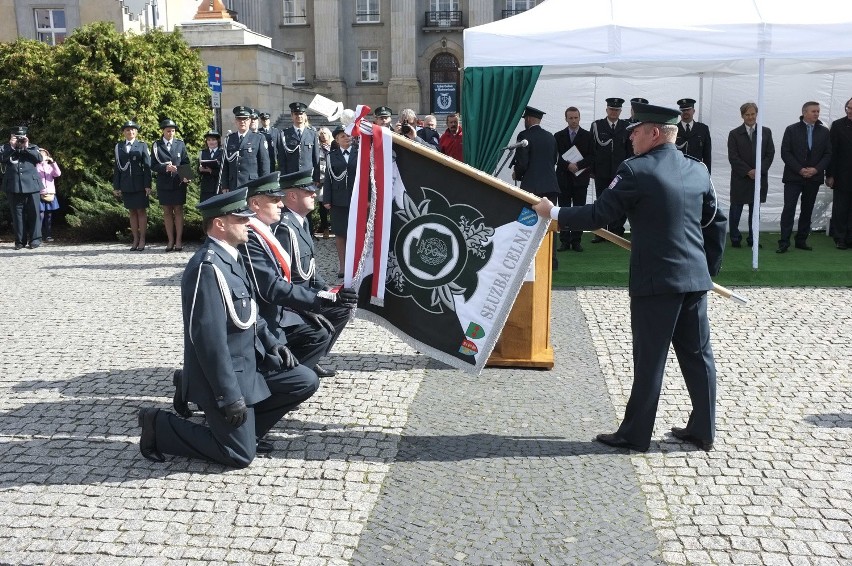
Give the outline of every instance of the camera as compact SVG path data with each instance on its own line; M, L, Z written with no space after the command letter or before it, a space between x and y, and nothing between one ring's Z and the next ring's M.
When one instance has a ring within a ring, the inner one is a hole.
M16 143L21 144L25 142L27 138L25 137L27 136L16 136L15 135Z

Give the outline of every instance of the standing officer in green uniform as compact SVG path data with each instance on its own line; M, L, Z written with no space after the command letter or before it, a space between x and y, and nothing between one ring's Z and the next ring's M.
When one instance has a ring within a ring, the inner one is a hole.
M260 125L258 129L258 133L262 133L267 139L270 161L270 171L277 171L278 167L277 151L276 146L277 140L280 135L280 130L270 124L271 115L267 112L260 112L259 115Z
M633 102L635 122L630 125L635 157L626 160L620 165L610 186L595 203L579 207L555 207L545 198L533 207L540 216L558 220L560 227L589 230L598 229L626 214L632 227L629 288L633 345L634 381L622 423L615 433L597 435L596 440L609 446L645 451L649 448L669 347L673 345L692 404L692 411L685 427L672 427L673 436L705 450L712 450L715 434L716 371L711 345L706 293L712 286L711 276L720 271L726 230L726 218L719 209L709 173L703 164L680 153L675 146L679 112L673 109Z
M622 111L624 99L616 97L606 98L606 117L593 122L590 128L590 132L594 141L593 146L592 165L595 184L595 191L598 199L611 184L617 169L626 157L629 144L628 121L619 118ZM613 219L613 223L605 228L618 235L624 235L625 217ZM597 235L592 239L592 243L600 243L604 239Z
M214 196L198 205L208 237L188 263L181 280L181 293L184 328L184 372L177 384L182 398L197 403L205 414L206 427L157 408L141 408L137 418L141 427L140 450L145 459L163 462L165 453L209 460L231 467L243 468L249 465L257 453L259 440L289 411L312 396L318 387L317 377L310 369L297 364L289 350L269 332L263 320L257 318L257 308L249 281L236 247L246 241L248 217L253 215L247 208L245 189Z
M238 106L233 109L237 131L228 135L224 144L223 164L220 184L223 191L231 190L246 183L251 180L270 174L270 161L267 141L265 135L250 131L250 123L251 109L245 106Z
M44 159L37 145L30 144L26 127L13 128L9 142L0 148L0 161L4 165L3 188L9 202L15 236L15 250L19 250L25 245L31 249L39 247L42 239L40 215L39 194L43 186L35 165Z

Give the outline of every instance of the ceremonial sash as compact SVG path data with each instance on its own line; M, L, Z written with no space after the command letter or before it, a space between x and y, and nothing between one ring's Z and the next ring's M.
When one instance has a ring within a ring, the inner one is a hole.
M284 250L280 243L270 230L268 226L258 220L254 217L250 217L248 224L259 237L261 242L268 251L272 253L279 265L283 275L286 281L291 282L291 278L290 265L291 259L287 251Z

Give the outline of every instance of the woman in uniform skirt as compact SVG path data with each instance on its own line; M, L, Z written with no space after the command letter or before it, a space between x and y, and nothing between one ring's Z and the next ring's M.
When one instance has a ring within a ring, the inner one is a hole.
M189 179L181 175L177 167L189 164L186 147L183 141L174 137L177 129L175 122L170 119L165 119L160 122L160 126L163 136L153 144L153 153L152 168L157 174L157 197L163 209L164 226L169 240L164 252L182 251L182 237L184 224L183 207L186 202L187 186Z
M114 193L117 198L121 198L124 205L129 211L131 232L133 242L130 251L144 251L146 243L147 213L152 178L151 169L151 159L147 144L137 139L138 126L133 120L125 122L121 127L125 140L115 145L115 160L113 182Z
M334 132L334 140L338 147L331 151L326 158L325 176L322 201L324 208L331 211L331 227L335 237L335 243L339 260L339 268L338 277L342 277L345 260L346 241L348 226L349 209L352 196L358 156L357 149L351 146L351 138L341 125Z
M217 130L210 130L205 135L206 148L202 149L199 155L200 195L200 203L217 194L219 190L222 155L222 151L220 148L221 136Z

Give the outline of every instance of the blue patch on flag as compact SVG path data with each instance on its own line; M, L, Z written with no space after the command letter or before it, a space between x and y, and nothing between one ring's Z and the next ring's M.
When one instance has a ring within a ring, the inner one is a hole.
M538 216L535 211L527 207L524 207L521 212L517 220L519 222L524 225L529 226L534 226L538 220Z

